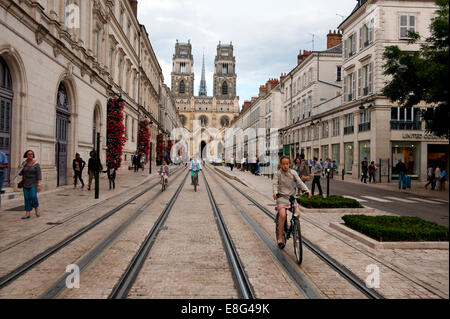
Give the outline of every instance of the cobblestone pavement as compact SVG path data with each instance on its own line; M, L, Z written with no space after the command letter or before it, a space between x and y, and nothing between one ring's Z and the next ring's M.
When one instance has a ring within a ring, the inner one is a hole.
M449 298L449 257L448 250L428 249L384 249L380 250L372 249L357 241L329 227L330 222L342 222L340 213L320 214L303 213L302 232L310 241L360 277L363 281L367 278L366 267L372 264L378 265L380 272L380 288L376 290L387 298ZM242 184L231 180L235 185L269 208L273 209L271 198L272 191L271 186L272 180L247 173L218 167L217 169L242 180L248 187L243 186ZM390 214L376 209L375 214ZM303 259L308 259L307 254ZM261 214L261 218L266 218Z

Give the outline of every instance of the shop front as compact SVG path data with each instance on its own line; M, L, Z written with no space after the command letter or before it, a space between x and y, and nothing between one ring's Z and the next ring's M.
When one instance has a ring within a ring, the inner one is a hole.
M336 165L336 166L339 170L340 156L340 144L333 144L332 146L332 150L331 159L335 161Z
M396 141L392 141L392 163L391 161L392 169L392 179L398 179L398 172L395 167L400 159L406 165L407 175L411 176L412 179L418 179L420 176L420 156L421 152L420 148L421 144L420 142L412 142Z
M448 173L449 169L449 144L428 144L427 147L427 167L431 167L436 168L434 167L439 166L440 168L444 167Z
M322 157L323 161L326 161L327 158L329 158L329 146L327 145L322 145L321 148L321 159Z
M369 165L371 161L370 152L370 140L365 140L367 141L360 141L359 144L359 163L358 176L361 177L361 172L362 174L361 168L361 164L365 157L367 158L368 163Z
M353 142L348 142L350 143L344 143L344 164L345 174L347 174L352 175L353 157L354 152L353 147L354 147Z

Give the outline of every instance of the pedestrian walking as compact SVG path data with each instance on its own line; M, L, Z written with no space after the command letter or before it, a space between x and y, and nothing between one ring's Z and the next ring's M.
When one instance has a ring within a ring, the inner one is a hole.
M107 174L109 182L109 189L115 189L115 184L116 172L117 170L113 164L113 163L108 162L106 166L107 166L107 170L102 172L107 173ZM115 165L115 160L114 163Z
M84 160L81 158L79 153L76 153L75 158L73 161L73 165L74 177L74 188L76 188L78 179L79 179L82 185L81 188L84 188L85 185L83 180L82 177L82 172L86 164Z
M4 181L6 174L6 170L7 170L9 166L8 159L5 153L4 153L0 151L0 209L1 207L1 194Z
M315 187L316 183L319 190L319 195L322 196L323 196L323 194L320 182L321 177L321 173L323 169L322 165L321 165L316 156L313 158L313 163L312 170L314 177L313 176L312 189L312 195L314 195Z
M140 164L140 160L141 156L139 152L137 150L136 153L133 155L132 162L134 168L134 172L138 172L138 171Z
M436 166L435 171L435 187L437 184L437 190L440 190L440 177L441 171L439 167L440 166ZM434 187L433 190L435 189ZM438 184L439 182L439 186Z
M367 183L368 165L367 157L364 157L364 159L361 163L361 182Z
M441 174L440 172L440 176L439 183L440 183L439 190L441 191L445 191L445 186L446 178L447 174L445 169L442 169Z
M435 187L434 176L434 171L432 166L429 166L427 170L427 181L428 181L425 185L425 189L427 189L428 185L432 184L432 187L433 191ZM434 183L434 187L433 185Z
M37 194L40 190L40 185L42 178L41 169L39 163L35 159L35 153L31 150L29 150L24 153L25 160L20 167L21 169L19 175L23 176L22 181L18 184L23 188L25 207L26 215L21 218L24 219L29 219L32 209L34 208L36 216L40 218L39 208L39 204Z
M376 175L376 171L377 169L375 164L372 160L368 168L369 174L369 182L370 184L373 179L373 183L376 183L375 179Z
M310 181L310 171L308 163L305 159L305 157L303 153L300 156L300 175L299 173L300 178L304 183L308 181Z
M140 166L142 170L143 171L144 171L146 159L145 154L144 152L141 153L140 162Z
M98 163L98 167L97 168L96 161L96 153L94 150L90 152L90 157L88 161L88 173L89 177L88 186L88 190L90 190L91 189L92 181L94 179L96 171L101 172L103 169L103 167L99 159Z
M406 189L406 171L407 173L406 165L401 161L403 160L399 159L397 164L396 164L395 168L398 174L398 188L401 189Z

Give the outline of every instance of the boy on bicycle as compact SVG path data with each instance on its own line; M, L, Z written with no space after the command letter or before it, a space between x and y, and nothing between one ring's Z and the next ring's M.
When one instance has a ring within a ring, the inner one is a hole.
M166 161L164 159L160 168L159 173L161 177L161 184L165 179L166 186L168 186L169 166L168 168Z
M198 171L202 169L202 167L200 161L194 156L190 164L190 168L189 169L191 172L191 185L195 184L194 183L194 175L196 171L198 175ZM199 185L198 180L197 178L197 185Z
M281 169L278 170L274 177L273 186L273 198L276 200L277 210L279 214L278 229L278 236L277 240L279 249L283 249L285 245L282 240L282 235L286 217L286 211L291 206L288 198L282 197L277 198L277 194L281 193L290 196L296 196L296 190L294 186L294 182L304 191L308 192L308 198L311 198L311 193L309 189L299 177L296 171L290 168L290 158L286 156L282 156L280 162ZM296 200L294 203L295 217L300 218L300 208Z

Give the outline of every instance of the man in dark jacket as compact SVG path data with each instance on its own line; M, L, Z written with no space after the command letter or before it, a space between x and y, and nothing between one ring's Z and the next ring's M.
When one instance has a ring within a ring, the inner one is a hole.
M367 183L368 166L368 162L367 157L364 157L364 159L361 163L361 182Z
M403 163L401 159L399 159L397 164L395 167L395 168L398 173L398 188L401 189L401 188L406 189L406 173L407 171L405 163Z
M88 163L88 169L89 177L88 190L92 189L91 188L92 180L95 176L96 171L101 172L103 169L103 167L99 159L98 163L98 167L97 168L96 161L96 153L95 151L91 151L90 153L90 157Z
M141 155L140 154L137 150L135 155L134 155L132 160L134 168L134 172L138 172L138 170L140 166Z
M79 153L76 153L76 157L73 161L74 179L74 188L76 188L77 184L77 180L79 179L82 185L81 187L82 189L85 185L84 182L82 178L82 172L86 164L84 160L81 158Z

